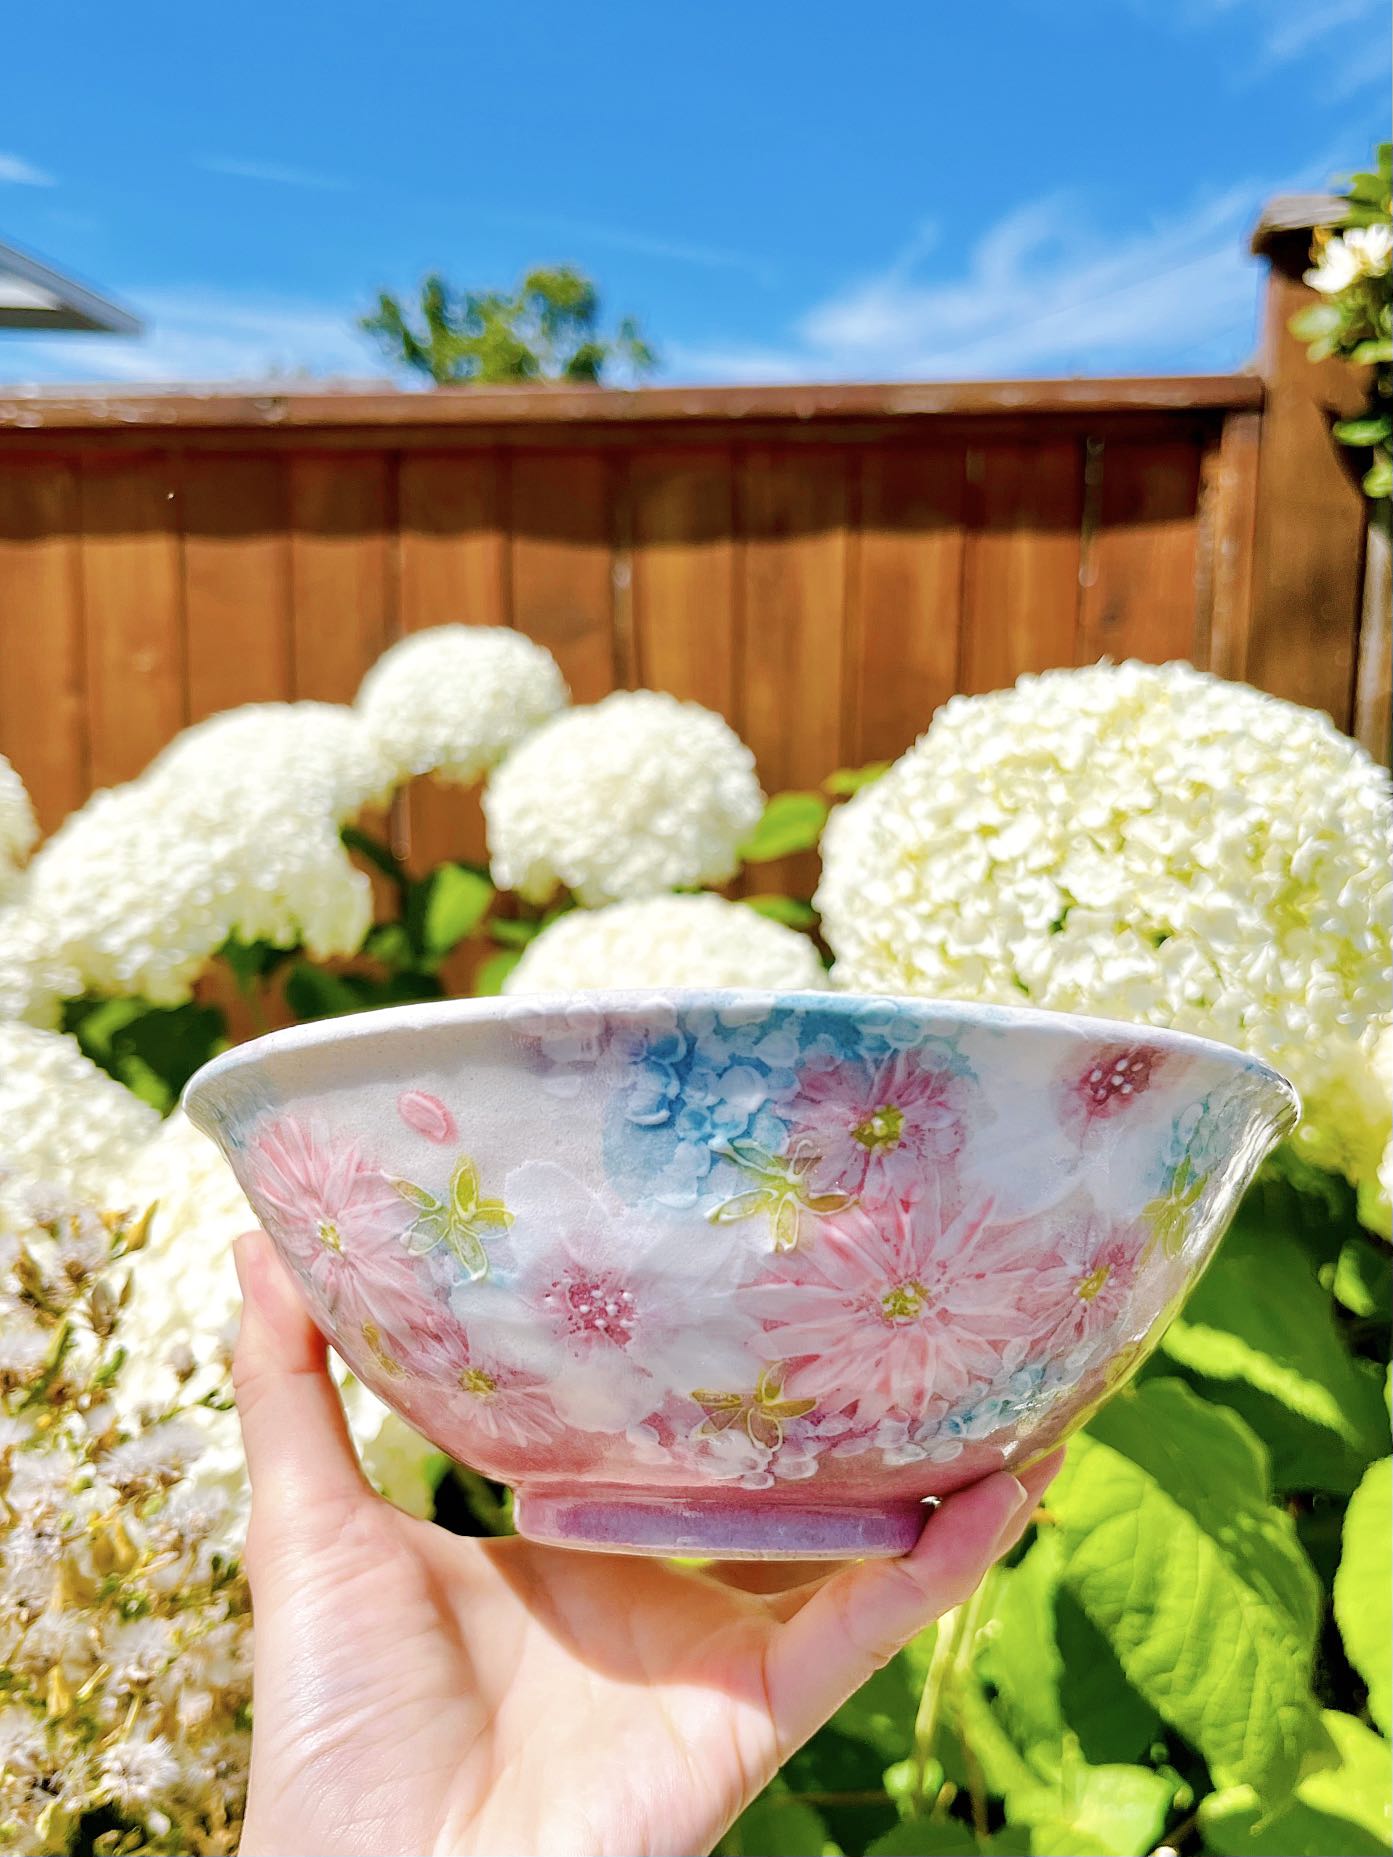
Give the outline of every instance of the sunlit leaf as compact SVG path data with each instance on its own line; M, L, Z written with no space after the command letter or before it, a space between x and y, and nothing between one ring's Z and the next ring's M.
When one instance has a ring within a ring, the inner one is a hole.
M1113 1399L1071 1448L1069 1461L1049 1497L1064 1549L1061 1578L1111 1645L1130 1684L1203 1754L1218 1784L1252 1783L1271 1793L1289 1785L1323 1737L1311 1681L1321 1604L1320 1588L1289 1516L1272 1502L1265 1456L1257 1439L1236 1416L1197 1397L1179 1381L1151 1379Z
M817 919L816 913L811 904L805 901L774 893L744 896L739 899L745 906L764 916L797 930L808 931L815 926Z
M1377 1386L1353 1359L1335 1323L1329 1292L1321 1285L1308 1243L1294 1221L1307 1215L1296 1195L1267 1193L1244 1204L1212 1265L1165 1336L1161 1348L1173 1360L1210 1381L1241 1381L1289 1409L1299 1420L1327 1435L1328 1470L1348 1480L1333 1486L1352 1487L1366 1462L1386 1449L1384 1416Z
M1393 1528L1390 1523L1390 1508L1393 1503L1393 1458L1385 1457L1370 1467L1350 1501L1344 1519L1341 1559L1333 1587L1333 1608L1349 1660L1367 1685L1369 1714L1387 1734L1393 1729L1393 1606L1390 1602L1390 1580L1393 1576Z
M1386 1857L1393 1839L1393 1817L1390 1813L1390 1749L1388 1743L1352 1716L1327 1710L1322 1721L1336 1758L1299 1779L1293 1793L1278 1793L1264 1799L1253 1786L1244 1783L1212 1794L1200 1802L1198 1816L1206 1849L1224 1857Z
M432 959L442 958L476 929L487 912L495 894L494 888L487 878L468 868L454 862L441 865L432 873L423 912L422 941L425 952Z
M745 863L762 863L816 848L828 815L828 804L818 793L803 791L789 791L774 795L768 802L764 813L756 827L740 848L739 855Z

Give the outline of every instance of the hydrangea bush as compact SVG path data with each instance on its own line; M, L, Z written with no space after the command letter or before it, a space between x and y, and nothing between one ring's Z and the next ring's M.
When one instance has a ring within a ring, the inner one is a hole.
M465 976L476 992L582 991L610 984L860 988L1030 1004L1191 1030L1253 1050L1294 1076L1307 1102L1304 1126L1264 1173L1208 1273L1139 1380L1090 1423L1022 1546L971 1601L899 1656L802 1751L722 1843L740 1853L1359 1853L1388 1847L1389 1645L1375 1603L1389 1575L1390 818L1389 777L1321 717L1181 667L1101 667L1025 679L1012 692L953 700L894 767L831 773L822 791L762 797L750 753L720 716L650 691L573 709L548 654L514 634L447 626L394 646L351 705L255 705L188 729L136 781L94 798L37 850L24 789L0 766L0 1850L231 1850L245 1767L247 1620L237 1563L247 1492L236 1427L219 1376L237 1306L229 1243L252 1217L223 1159L171 1107L182 1081L236 1030L444 995ZM508 1492L440 1458L345 1375L344 1400L370 1475L394 1501L471 1533L509 1529ZM485 781L490 864L453 859L422 875L362 819L408 777ZM890 1013L865 1107L897 1135L876 1164L913 1172L952 1122L952 1102L916 1098ZM663 1122L673 1082L660 1052L634 1074L636 1128L663 1150L672 1194L698 1193L712 1134ZM824 863L816 900L759 893L758 866L817 845ZM149 1557L178 1536L177 1579L152 1588ZM778 1050L742 1052L778 1093ZM739 898L715 892L745 866Z

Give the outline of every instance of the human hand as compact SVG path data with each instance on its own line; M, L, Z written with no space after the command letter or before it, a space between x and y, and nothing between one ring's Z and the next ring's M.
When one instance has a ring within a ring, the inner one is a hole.
M1016 1478L1002 1471L945 1500L905 1559L850 1564L781 1593L753 1593L709 1571L531 1544L521 1539L467 1540L401 1513L373 1492L362 1477L318 1335L269 1241L259 1232L239 1241L237 1262L245 1299L234 1374L254 1498L246 1553L255 1617L255 1726L242 1857L388 1857L479 1853L482 1857L706 1852L788 1756L914 1633L970 1595L994 1560L1018 1540L1060 1454Z

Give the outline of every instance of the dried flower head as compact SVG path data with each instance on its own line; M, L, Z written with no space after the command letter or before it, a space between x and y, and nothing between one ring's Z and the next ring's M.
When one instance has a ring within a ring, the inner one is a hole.
M0 1265L0 1498L0 1851L64 1853L77 1845L157 1853L230 1853L237 1847L249 1749L250 1623L246 1583L218 1537L218 1513L187 1480L202 1441L192 1415L229 1399L225 1368L196 1366L182 1379L172 1373L138 1416L117 1417L129 1338L123 1333L131 1267L145 1235L139 1223L8 1194L2 1223L8 1241Z

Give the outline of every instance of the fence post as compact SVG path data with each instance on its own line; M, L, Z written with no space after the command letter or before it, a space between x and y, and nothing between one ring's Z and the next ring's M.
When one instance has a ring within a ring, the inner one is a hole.
M1338 218L1341 202L1318 194L1274 199L1263 211L1251 248L1269 263L1259 358L1266 389L1258 480L1252 606L1244 670L1245 679L1276 694L1328 712L1342 729L1352 726L1367 513L1351 459L1329 435L1332 420L1354 414L1364 404L1361 377L1343 361L1309 362L1304 343L1290 332L1290 318L1317 298L1301 276L1308 267L1313 228Z

